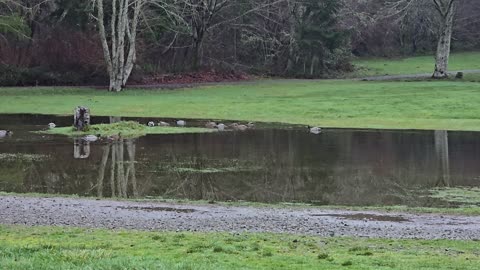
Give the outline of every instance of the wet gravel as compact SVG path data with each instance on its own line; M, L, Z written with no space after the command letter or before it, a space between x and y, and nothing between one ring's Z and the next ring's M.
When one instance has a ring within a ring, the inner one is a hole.
M400 239L404 238L429 239L447 239L480 240L480 216L467 216L428 214L385 213L373 211L348 211L294 208L236 207L213 205L192 205L164 203L152 203L66 198L35 198L15 196L0 196L0 224L16 224L32 226L39 225L68 226L93 228L130 229L161 231L241 232L262 232L285 233L324 236L350 236Z

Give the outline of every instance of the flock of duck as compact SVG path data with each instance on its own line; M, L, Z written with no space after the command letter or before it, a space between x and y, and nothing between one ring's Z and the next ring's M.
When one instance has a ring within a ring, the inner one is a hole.
M212 129L216 129L219 131L224 131L229 129L232 130L244 131L248 129L252 129L255 128L255 124L251 122L245 123L247 124L232 123L230 124L218 123L211 121L212 122L207 122L204 126L207 128ZM161 127L166 127L170 126L170 124L166 122L161 121L157 123L151 121L146 124L150 127L160 126ZM187 124L185 120L175 120L175 125L179 127L183 127L187 126Z

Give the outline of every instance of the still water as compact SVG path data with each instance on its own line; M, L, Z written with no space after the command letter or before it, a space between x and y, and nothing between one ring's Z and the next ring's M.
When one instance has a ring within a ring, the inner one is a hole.
M480 187L480 137L478 132L349 130L328 129L319 135L310 134L304 127L265 125L243 132L223 132L204 134L172 135L150 135L135 139L127 139L117 142L102 141L88 144L79 140L58 136L36 134L31 132L44 129L50 121L62 126L72 125L72 117L17 115L0 115L0 129L10 129L15 133L12 137L0 139L0 191L24 193L29 192L55 194L77 194L81 196L116 197L158 197L200 200L275 202L304 202L322 205L385 205L438 206L445 203L424 196L429 189L437 187ZM93 123L110 122L109 118L93 118ZM151 119L135 119L145 123ZM199 121L196 125L201 126L205 121Z

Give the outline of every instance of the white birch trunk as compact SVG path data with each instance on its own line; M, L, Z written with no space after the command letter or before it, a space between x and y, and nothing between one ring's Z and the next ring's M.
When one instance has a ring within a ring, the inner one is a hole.
M448 66L451 47L451 43L453 28L454 20L456 9L456 0L433 0L436 8L440 14L442 19L439 39L438 41L436 54L435 61L435 68L432 78L448 78Z
M140 13L146 0L112 0L112 14L110 24L111 29L109 35L107 35L105 24L104 0L96 0L97 20L105 61L107 65L107 69L110 79L109 91L121 91L125 86L135 65L136 57L136 37Z

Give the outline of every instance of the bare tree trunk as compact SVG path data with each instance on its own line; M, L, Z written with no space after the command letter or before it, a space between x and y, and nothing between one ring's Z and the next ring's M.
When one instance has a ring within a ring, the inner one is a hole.
M289 21L289 28L290 32L289 33L290 37L289 46L289 54L287 66L285 72L290 74L293 70L296 62L296 36L295 38L296 32L296 24L295 17L296 9L296 5L297 4L290 0L288 1Z
M444 78L448 77L448 67L451 45L451 41L453 29L454 20L456 9L456 0L433 0L437 10L440 14L442 19L442 23L440 31L440 34L437 46L436 57L435 69L432 78Z
M146 0L112 0L112 6L110 26L112 30L108 36L105 26L105 14L103 0L93 0L96 2L97 16L97 22L105 60L107 66L107 70L110 78L109 91L120 91L124 88L133 69L136 59L136 34L140 17L140 13Z

